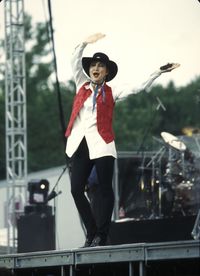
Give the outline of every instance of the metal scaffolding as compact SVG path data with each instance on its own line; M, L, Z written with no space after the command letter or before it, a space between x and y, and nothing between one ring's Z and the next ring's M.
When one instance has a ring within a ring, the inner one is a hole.
M6 164L7 186L7 223L8 253L15 252L17 247L17 230L16 223L18 214L23 212L23 200L26 200L27 165L27 133L26 102L26 91L25 68L24 25L24 0L4 0L5 22L5 37L6 69L5 82L6 108L5 106L6 114Z

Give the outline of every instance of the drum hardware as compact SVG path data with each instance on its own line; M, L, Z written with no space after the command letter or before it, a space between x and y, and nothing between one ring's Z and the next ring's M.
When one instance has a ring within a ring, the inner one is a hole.
M169 133L165 132L161 132L161 135L163 139L168 146L168 162L166 166L166 170L165 174L167 175L168 180L172 183L174 183L182 181L184 177L185 171L184 156L186 148L186 145L175 136Z
M166 151L166 146L162 146L151 158L151 159L146 165L146 169L150 169L150 166L152 171L150 187L151 189L151 195L152 207L151 211L152 213L151 218L160 217L162 216L161 207L161 202L162 186L161 188L162 183L161 162L162 158L164 155Z
M143 191L144 189L144 180L143 175L140 180L140 190Z
M172 147L176 149L181 151L185 151L186 149L186 145L175 136L169 133L165 132L161 132L161 135L165 142Z
M162 141L158 137L157 141L162 144L156 153L146 163L144 159L139 169L142 171L138 187L146 203L145 208L147 214L150 214L147 219L152 219L164 217L184 216L197 214L196 213L200 206L200 157L197 163L196 153L195 154L185 145L185 139L188 144L187 136L184 140L166 132L161 132Z
M198 153L200 154L200 144L196 136L195 135L194 139L198 149Z
M179 184L175 190L174 206L174 211L178 211L182 213L184 215L193 215L195 214L196 204L196 194L195 196L196 190L194 184L189 181L184 182L183 180L183 182Z
M164 180L168 183L162 193L162 204L164 200L172 210L167 209L167 213L173 216L179 214L184 215L194 215L196 211L198 205L200 195L199 193L198 186L200 185L199 176L199 169L197 169L195 164L196 162L194 154L192 153L180 139L171 134L166 132L162 132L161 135L163 139L168 146L168 150L169 154L164 175ZM162 207L166 213L166 207ZM172 201L170 205L170 201Z
M195 222L193 229L191 233L192 237L196 240L200 239L200 209L199 209Z
M169 176L171 180L171 182L179 182L184 178L185 170L185 166L184 162L185 158L186 145L179 139L175 136L169 133L165 132L161 132L161 136L166 143L169 147L169 172ZM176 170L176 173L173 172Z

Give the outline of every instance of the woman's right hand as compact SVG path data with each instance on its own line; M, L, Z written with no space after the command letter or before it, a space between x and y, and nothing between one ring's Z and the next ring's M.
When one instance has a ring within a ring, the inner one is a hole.
M95 33L97 34L94 34L88 37L84 40L84 43L90 44L88 43L93 43L105 37L105 34L99 33Z

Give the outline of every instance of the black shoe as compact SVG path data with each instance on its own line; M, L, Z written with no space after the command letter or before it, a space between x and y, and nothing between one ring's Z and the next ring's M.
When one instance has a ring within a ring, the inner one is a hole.
M90 247L91 244L93 240L93 238L87 238L84 244L81 248Z
M106 245L106 239L99 236L96 236L93 240L91 244L90 243L90 247L102 246Z
M91 234L87 234L86 239L84 245L80 248L90 247L90 246L96 235L96 232L95 232Z

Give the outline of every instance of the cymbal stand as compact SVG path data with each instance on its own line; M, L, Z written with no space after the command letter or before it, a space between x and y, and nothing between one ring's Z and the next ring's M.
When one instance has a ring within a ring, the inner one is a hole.
M140 189L143 190L144 188L144 170L145 166L144 168L145 162L145 157L146 159L144 152L142 154L142 163L141 167L142 171L140 179Z
M185 152L183 151L181 151L181 156L182 170L182 175L184 179L185 177L185 173L186 175L185 170Z
M161 201L162 197L163 188L162 181L162 167L161 169L162 159L163 156L166 152L166 147L164 147L164 149L161 153L158 159L159 167L159 183L158 194L159 210L159 217L163 216L162 215L162 199Z
M152 204L152 210L153 214L150 216L155 218L156 217L160 217L161 213L161 203L160 205L161 199L161 190L160 186L161 180L161 167L160 162L158 166L156 164L158 163L158 159L156 163L154 159L152 162L152 169L151 182L151 186ZM157 188L158 185L158 190ZM160 158L159 159L160 161Z
M137 155L140 151L144 151L144 144L147 137L152 127L152 126L157 114L157 110L158 112L160 108L164 110L162 111L166 111L166 108L165 107L159 98L160 97L155 97L156 101L157 101L157 105L156 108L152 114L150 120L149 125L145 130L145 132L144 132L142 141L137 151Z
M172 153L172 149L169 145L168 150L168 162L169 166L168 164L169 176L169 182L172 183L172 179L173 181L172 176L172 164L173 160Z
M184 179L185 177L185 149L184 148L180 148L181 155L180 153L181 157L182 171L182 175Z
M172 186L178 183L173 183L174 181L172 173L173 169L172 167L175 163L177 164L180 159L181 163L181 170L183 171L181 171L183 178L185 174L184 154L185 156L184 151L181 151L181 155L180 156L180 151L175 150L175 149L170 146L167 148L169 148L168 153L169 151L168 158L168 163L169 167L168 165L169 175L169 182L170 182ZM177 155L178 153L178 157Z
M165 152L166 148L165 146L162 146L156 154L154 155L153 156L149 162L147 163L146 167L148 167L156 160L159 155L161 155L160 159L158 160L160 161L161 158Z
M191 233L192 237L196 240L197 240L199 239L200 241L200 213L200 209L199 209L195 222L193 229Z
M161 160L166 151L166 147L164 146L162 146L159 150L151 159L146 166L146 167L150 167L148 166L152 165L152 181L155 181L156 164L158 163L159 165L159 169L158 176L159 174L158 185L158 214L159 218L162 214L161 207L162 207L161 205L162 187L161 167ZM153 198L154 208L155 208L155 201L154 194ZM153 209L154 213L154 217L156 212L155 210L154 211ZM150 183L154 185L155 185L155 183ZM153 185L153 187L154 189L155 187ZM150 187L152 188L152 186Z
M195 135L194 139L198 149L199 153L200 156L200 145L197 137Z

